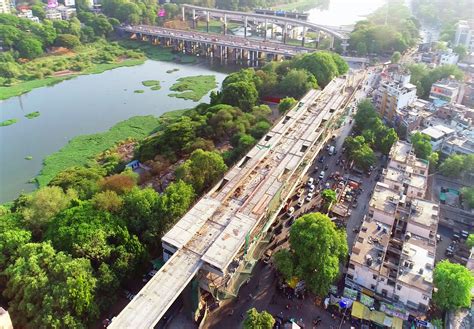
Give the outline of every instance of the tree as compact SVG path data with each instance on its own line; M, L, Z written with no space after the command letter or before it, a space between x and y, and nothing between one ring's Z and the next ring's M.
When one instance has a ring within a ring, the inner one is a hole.
M46 16L46 13L44 9L44 6L40 4L36 4L31 7L31 8L33 16L37 16L40 20L44 20Z
M70 34L60 34L59 36L58 34L56 41L56 45L70 49L74 49L76 47L81 45L81 43L78 37L74 35Z
M401 57L401 53L399 51L395 51L392 55L391 58L391 62L394 63L398 63L400 61Z
M473 248L474 246L474 234L469 234L469 235L466 241L466 245L470 248Z
M15 261L18 256L19 247L31 241L31 232L28 231L21 228L20 219L17 214L3 214L1 218L0 225L0 268L4 269L10 264Z
M466 46L465 46L461 44L453 48L454 53L458 54L459 58L459 60L461 60L466 56L468 52Z
M119 218L105 211L94 209L91 204L86 202L78 206L69 209L63 212L52 221L46 235L56 249L64 251L70 254L74 257L80 257L85 258L91 261L93 267L96 269L104 262L108 264L116 276L121 280L129 276L143 260L145 255L144 249L136 236L130 234Z
M452 263L447 260L443 260L436 265L434 272L434 284L437 289L433 297L434 303L440 308L444 310L455 310L464 307L469 307L471 304L471 290L474 286L474 276L466 267L459 264Z
M416 156L423 159L427 160L431 154L432 152L431 138L427 135L419 132L417 132L411 135L411 142L413 146Z
M96 281L92 273L92 269L89 261L84 259L74 259L62 252L56 252L49 242L43 243L29 243L20 247L18 253L18 257L15 262L7 267L4 273L7 279L7 284L4 293L5 297L9 298L9 311L16 326L26 328L84 328L93 320L97 318L99 311L94 296Z
M254 84L249 82L240 81L240 82L231 83L226 86L222 89L222 102L229 105L236 106L243 110L243 111L248 112L256 105L258 98L258 93L256 89Z
M15 47L18 51L20 56L21 57L29 59L33 59L39 56L43 53L43 44L38 39L31 37L25 37L20 40L16 43Z
M100 210L107 211L111 213L117 213L121 210L123 205L123 201L121 197L117 195L117 193L113 191L105 191L94 195L91 201L95 209Z
M26 196L22 203L23 203L19 211L23 218L25 224L33 233L35 237L40 237L51 219L53 217L70 205L71 201L77 198L77 195L74 190L70 189L65 193L60 187L53 186L51 187L45 187L41 188L35 192Z
M250 129L250 133L255 139L259 139L261 138L270 130L271 126L267 121L261 121L257 122L255 126L254 126Z
M287 73L279 83L279 87L280 93L286 96L290 97L299 98L312 88L317 88L317 84L316 80L313 75L302 69L292 69Z
M293 67L300 69L305 69L316 77L316 81L321 87L325 87L333 78L339 74L338 66L335 62L331 53L327 52L313 52L315 53L308 54L298 57L293 60Z
M389 128L391 129L384 129L384 133L382 137L378 139L379 143L376 143L377 147L383 154L388 155L393 145L397 140L398 142L398 136L396 132L393 128Z
M13 62L2 62L4 63L0 63L0 76L5 78L9 80L13 79L19 76L21 71L21 69L19 65Z
M286 112L294 106L297 102L294 98L290 97L286 97L281 99L279 104L278 107L280 113L284 113Z
M271 314L265 311L263 311L260 313L254 308L247 310L247 315L244 321L243 326L244 329L272 329L275 323L275 320Z
M335 191L331 189L324 189L321 194L321 196L324 201L324 208L329 210L331 205L337 200L337 196Z
M293 277L294 273L294 267L292 257L292 255L289 250L285 249L281 249L273 256L273 260L277 269L283 276L287 281L291 279Z
M121 173L123 174L117 174L103 178L100 183L100 185L103 191L107 191L108 190L116 192L118 194L122 194L126 192L131 190L136 184L136 179L128 175Z
M99 187L98 183L105 173L102 169L97 166L92 167L70 167L58 173L49 183L50 186L59 186L65 191L72 188L76 191L80 199L87 199L89 198L98 191Z
M461 193L464 201L466 202L469 207L474 208L474 187L465 187L461 189Z
M464 169L464 159L462 155L454 154L446 158L440 166L440 171L442 175L450 177L460 177Z
M176 170L176 177L192 185L198 195L216 183L225 172L228 169L219 153L205 151L198 149L191 154L191 157Z
M255 119L257 122L262 121L266 121L268 122L270 117L272 113L272 111L268 105L264 104L260 105L258 105L253 107L251 114L255 117Z
M354 151L352 153L350 156L354 161L357 166L358 167L365 170L368 170L370 166L374 165L376 161L376 158L374 153L372 149L366 144L364 144L361 148Z
M196 196L192 186L182 181L178 181L169 185L161 196L158 202L157 209L160 215L162 232L166 231L181 217L185 214L194 202Z
M348 250L345 231L336 229L335 225L327 216L320 213L311 213L301 217L292 225L290 233L290 243L293 255L295 274L301 279L305 280L306 286L314 293L320 296L325 296L328 292L331 285L337 277L339 273L339 264L347 256Z

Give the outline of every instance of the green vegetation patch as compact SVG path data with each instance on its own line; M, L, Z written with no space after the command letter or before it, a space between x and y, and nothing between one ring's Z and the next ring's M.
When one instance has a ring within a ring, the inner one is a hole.
M25 115L26 118L31 119L35 118L40 116L40 112L38 111L34 111L36 112L32 112Z
M196 102L198 101L210 91L218 86L214 75L201 75L197 76L184 77L179 78L176 83L171 86L169 90L180 92L176 93L169 94L169 96L174 97L192 100Z
M0 127L9 126L17 122L19 120L17 119L11 119L7 120L0 122Z
M174 69L167 70L166 73L170 74L171 73L179 71L179 68L172 68Z
M161 88L161 86L160 85L156 85L154 86L149 89L153 90L157 91L155 90L160 90Z
M45 158L43 162L44 166L39 175L36 179L40 187L47 185L56 174L65 169L74 166L79 166L84 165L98 154L113 146L116 142L129 138L140 140L152 133L160 125L160 119L150 115L148 116L137 116L118 123L109 130L105 132L88 135L78 136L69 141L69 143L57 152Z
M197 59L195 56L178 53L174 53L172 48L157 46L149 44L149 43L131 40L120 40L118 43L122 46L130 49L142 51L146 56L147 58L158 61L176 61L184 63L193 63L197 61Z
M25 159L26 160L32 160L33 158L33 157L29 155L30 156L26 156Z
M144 80L146 81L142 81L142 85L148 87L152 87L160 84L160 81L156 80Z
M144 90L134 90L134 94L135 93L139 94L144 93Z

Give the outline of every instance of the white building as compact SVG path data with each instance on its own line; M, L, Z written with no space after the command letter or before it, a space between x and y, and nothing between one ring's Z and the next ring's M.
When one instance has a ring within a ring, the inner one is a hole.
M45 14L45 18L51 20L62 20L62 16L60 12L58 10L54 9L48 9Z
M392 122L396 115L397 110L404 108L416 100L416 86L409 83L411 75L402 73L395 73L388 78L382 81L375 94L374 100L376 108L381 115L383 117L389 121Z
M75 0L64 0L64 4L65 6L74 7L75 5Z
M11 1L9 0L0 0L0 14L3 13L11 13Z
M461 83L451 78L447 78L449 79L444 79L440 80L433 84L431 88L429 97L431 101L437 101L440 103L461 103L464 94L463 92Z
M346 286L374 297L380 301L391 304L399 309L404 309L416 317L427 312L433 291L433 271L436 247L436 235L439 219L438 215L439 209L438 205L423 199L427 186L428 163L415 157L410 143L397 142L390 151L388 168L383 172L383 182L377 182L372 198L369 203L369 209L353 246L346 277Z
M431 144L434 151L440 150L441 146L445 140L454 135L455 131L454 130L443 125L434 125L436 126L431 126L421 131L421 133L425 134L429 136L431 140Z
M28 19L34 22L39 23L39 18L35 16L33 16L32 10L26 9L21 9L19 13L17 15L18 17Z
M454 42L454 46L463 45L467 48L469 52L473 52L474 50L474 21L470 20L471 21L460 20L457 25Z
M445 52L440 53L439 58L439 65L453 65L457 64L459 59L459 55L453 52L452 49L449 49Z
M76 8L67 7L63 6L60 6L56 8L59 13L61 14L61 18L64 20L68 20L72 17L76 15Z

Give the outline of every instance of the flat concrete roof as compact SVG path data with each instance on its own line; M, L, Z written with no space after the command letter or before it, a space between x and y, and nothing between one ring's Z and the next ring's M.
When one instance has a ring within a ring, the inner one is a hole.
M413 146L409 143L401 141L397 141L394 146L392 146L390 153L390 158L396 161L401 163L405 163L407 160L410 154L412 147Z
M400 199L399 192L393 191L395 190L390 189L388 185L377 181L372 197L369 202L369 206L374 209L382 211L388 214L394 214L398 203Z
M439 212L439 206L435 203L425 200L419 199L415 199L411 201L412 210L409 218L409 222L413 222L427 227L436 228L438 224L439 218L438 216Z

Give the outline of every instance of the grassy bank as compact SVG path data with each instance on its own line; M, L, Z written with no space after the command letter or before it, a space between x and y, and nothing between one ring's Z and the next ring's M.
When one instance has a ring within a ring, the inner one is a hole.
M69 167L84 165L100 153L109 148L119 141L129 138L140 140L152 133L160 124L162 120L153 116L137 116L118 123L107 131L95 134L78 136L70 140L68 144L58 151L45 158L43 168L36 179L40 187L47 185L50 180L59 172Z
M328 6L329 4L329 0L299 0L296 2L290 3L273 6L273 8L280 10L289 11L294 11L292 10L301 11L305 11L314 8L319 7L323 8Z
M214 75L201 75L197 76L192 76L179 78L176 83L171 86L169 90L180 92L176 93L169 94L169 96L174 97L192 100L196 102L198 101L211 90L217 87L216 79Z

